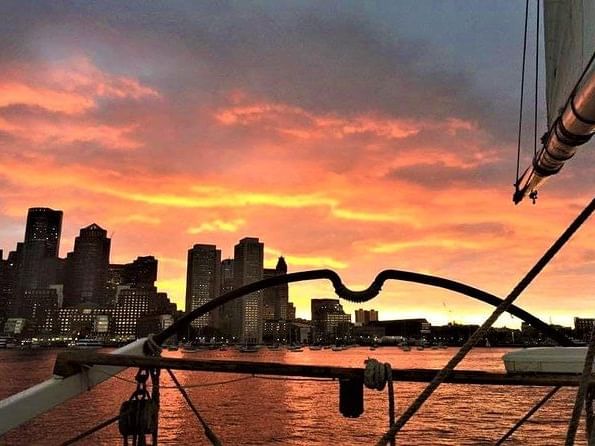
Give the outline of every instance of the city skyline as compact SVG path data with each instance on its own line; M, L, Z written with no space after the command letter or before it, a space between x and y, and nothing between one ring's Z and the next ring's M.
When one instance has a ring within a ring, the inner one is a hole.
M62 223L63 211L40 207L33 207L28 210L26 221L24 241L16 244L15 251L0 249L0 254L5 251L12 255L23 253L27 259L27 244L34 246L43 246L49 253L49 260L64 262L56 274L56 267L54 263L50 263L50 267L37 265L36 268L43 272L34 274L33 281L38 281L40 276L45 285L40 288L48 288L49 283L55 283L47 278L57 274L66 285L66 294L69 298L68 288L72 287L71 283L76 281L77 274L73 274L72 265L69 270L67 266L69 261L73 264L80 264L81 260L73 262L73 256L77 251L77 244L85 237L88 245L90 240L92 245L99 243L98 247L85 250L82 261L81 272L77 275L89 273L85 265L92 271L98 254L101 262L105 262L106 270L97 285L105 287L99 305L109 302L110 274L116 273L114 277L120 280L125 276L135 289L138 278L148 278L147 283L151 288L153 283L158 284L157 264L158 260L152 256L139 256L131 263L127 264L113 263L110 258L111 239L106 237L107 231L95 223L80 228L80 234L75 238L73 248L64 258L60 258L56 249L62 241L60 230ZM187 312L188 302L194 302L193 308L219 295L216 290L223 292L230 291L235 287L278 274L284 274L288 272L288 267L283 256L276 258L275 268L267 267L263 260L266 249L264 244L254 237L242 237L234 248L234 257L222 258L221 253L223 249L214 244L202 243L197 243L187 250L187 261L183 303ZM258 247L256 263L251 263L249 279L233 278L234 268L243 263L240 259L244 254L246 242L249 246L253 244ZM341 300L342 304L349 308L348 314L354 314L357 321L359 312L371 314L378 320L378 310L374 310L374 300L361 304ZM262 313L256 318L254 324L262 329L265 314L271 309L267 308L266 297L266 292L272 292L276 287L265 290L265 294L258 297L259 304L254 303L253 310ZM203 328L207 325L220 327L222 314L210 316L206 315L193 323L194 328ZM333 293L326 296L312 296L308 301L309 307L313 300L330 300L338 298ZM449 314L448 320L438 323L467 323L452 315L452 310L448 310ZM56 224L44 216L38 218L37 214L46 212L60 217ZM231 281L228 285L224 284L226 264L230 266ZM41 226L42 235L36 238L31 236L31 228ZM241 316L238 320L230 320L231 324L240 327L245 326ZM302 311L297 318L312 319L312 313ZM285 319L286 313L282 317L278 312L283 311L277 308L274 319ZM521 320L517 318L518 324L505 322L501 326L520 326ZM394 316L390 314L383 319L397 319L401 317L406 318L411 316ZM47 231L44 225L52 227L52 223L59 228L54 231ZM64 301L66 306L71 306L77 303ZM80 302L90 302L98 298L94 297ZM205 285L209 288L206 292L199 289ZM291 296L287 289L285 301ZM426 317L420 312L414 316ZM216 277L208 278L216 271ZM263 339L261 334L254 338ZM442 305L446 310L447 306L443 301ZM243 338L239 331L236 336ZM575 319L577 315L573 315L570 320ZM246 311L237 309L230 311ZM92 277L98 273L91 273ZM362 305L369 309L362 309ZM113 292L117 291L115 285ZM176 304L176 299L171 299ZM432 316L427 318L432 321ZM264 274L261 278L258 274ZM141 283L140 288L145 286ZM224 310L222 306L220 313ZM511 320L515 319L510 315Z
M373 6L366 3L269 2L250 7L239 2L191 5L182 2L169 5L165 15L158 5L129 2L56 6L39 2L23 8L19 1L0 4L0 14L12 25L0 33L0 242L6 251L22 240L23 210L36 204L63 210L69 219L63 225L62 257L81 228L95 222L108 229L108 237L115 241L111 261L120 264L147 250L160 259L159 285L182 307L184 303L187 249L198 242L223 246L222 258L232 257L232 245L243 236L257 236L265 241L264 264L271 269L282 254L293 271L318 268L336 269L350 288L365 288L380 270L392 268L431 273L466 283L504 297L592 197L595 151L585 148L541 192L536 206L511 204L515 169L524 5L518 2L424 2L411 9L391 1ZM567 325L593 297L592 278L595 273L595 226L589 221L520 298L517 304L544 320ZM428 316L433 322L480 322L492 308L446 292L416 285L390 283L372 304L388 317ZM332 287L320 282L290 286L299 316L307 316L310 297L332 297ZM532 122L527 122L520 165L527 165L532 155ZM538 137L545 131L544 91L539 90ZM506 316L498 324L520 324Z

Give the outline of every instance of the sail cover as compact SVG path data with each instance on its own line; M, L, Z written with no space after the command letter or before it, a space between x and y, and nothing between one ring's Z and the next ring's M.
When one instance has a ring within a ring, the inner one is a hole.
M561 113L573 88L583 71L595 49L595 0L545 0L544 5L545 50L546 58L546 85L548 128L551 128L552 124Z

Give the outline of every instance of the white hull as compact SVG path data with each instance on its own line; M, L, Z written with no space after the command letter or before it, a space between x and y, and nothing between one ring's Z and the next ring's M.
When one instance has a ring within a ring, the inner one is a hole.
M508 353L503 356L505 367L508 373L564 373L581 374L583 370L587 348L585 347L539 347L537 348L529 348Z
M92 366L88 371L65 378L59 377L54 377L0 401L0 435L47 411L71 398L87 391L96 385L110 378L114 375L125 369L125 367L107 366ZM143 345L147 338L143 338L112 352L112 354L122 354L143 356Z

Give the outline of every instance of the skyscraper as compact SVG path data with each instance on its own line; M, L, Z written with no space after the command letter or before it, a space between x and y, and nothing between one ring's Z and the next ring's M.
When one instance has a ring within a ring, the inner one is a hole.
M264 320L287 320L288 290L288 284L283 284L277 286L268 288L263 291L263 316ZM263 272L263 278L273 277L286 274L287 272L287 265L283 257L279 257L276 267L274 269L270 268L265 268Z
M81 229L79 236L75 238L74 249L67 257L66 272L64 287L64 306L72 306L84 303L99 306L105 305L106 295L106 281L109 262L109 257L111 240L107 236L107 231L94 223Z
M44 289L55 280L55 260L58 256L63 212L46 208L30 208L28 212L25 233L25 240L23 245L22 260L20 267L17 292L20 299L24 295L24 291L28 289Z
M239 330L234 330L234 322L239 324L240 319L239 314L240 314L241 302L237 299L234 300L223 305L216 309L217 315L215 327L221 331L221 333L228 337L239 336ZM221 271L220 296L233 290L234 282L233 267L234 263L233 259L226 259L221 262L220 273Z
M263 279L264 244L260 242L258 238L248 237L240 240L238 244L234 247L234 289L246 285ZM263 332L263 293L259 291L243 297L242 300L239 314L240 318L239 324L241 341L247 343L261 343Z
M39 241L43 242L45 246L44 253L46 257L57 257L59 252L59 248L61 233L61 229L63 213L61 210L53 210L49 208L30 208L28 211L25 234L25 245L30 243Z
M186 311L189 312L213 299L219 295L220 285L220 275L221 251L217 249L215 245L201 244L196 244L188 251L186 293ZM212 318L207 314L195 319L192 323L193 326L200 329L213 324Z

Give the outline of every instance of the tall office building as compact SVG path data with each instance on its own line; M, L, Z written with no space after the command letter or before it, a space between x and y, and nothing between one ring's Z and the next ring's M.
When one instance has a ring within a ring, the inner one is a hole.
M217 315L215 327L225 336L230 337L237 336L233 328L235 322L239 321L239 317L241 302L237 299L222 305L217 310ZM220 296L233 290L234 282L233 267L234 263L233 259L226 259L221 262L220 271L221 276L220 283Z
M240 240L238 244L234 247L234 289L246 285L263 279L264 244L260 242L258 238L248 237ZM247 343L262 343L263 331L263 293L259 291L245 296L241 300L241 304L238 323L236 323L234 328L240 328L239 335L241 341Z
M18 299L22 299L25 290L32 289L44 289L56 281L56 261L59 249L63 211L46 208L30 208L28 211L21 263L19 267L17 293Z
M107 236L107 231L94 223L89 226L81 229L79 236L75 238L74 249L67 257L64 290L64 306L73 306L81 304L90 304L96 306L103 306L106 302L106 281L109 263L110 245L111 241Z
M287 320L288 292L288 284L283 284L277 286L268 288L263 291L263 320ZM265 268L263 271L263 278L275 277L281 275L287 274L287 265L283 257L279 257L276 267L274 269L270 268Z
M220 275L221 251L217 249L215 245L201 244L196 244L188 251L186 293L186 312L196 309L219 295L220 285ZM210 325L216 325L215 317L207 314L195 319L192 323L193 326L200 329Z
M61 210L53 210L49 208L30 208L28 211L25 234L25 245L32 242L38 242L40 241L44 243L44 252L46 257L57 257L59 252L59 248L61 233L61 229L63 213Z

